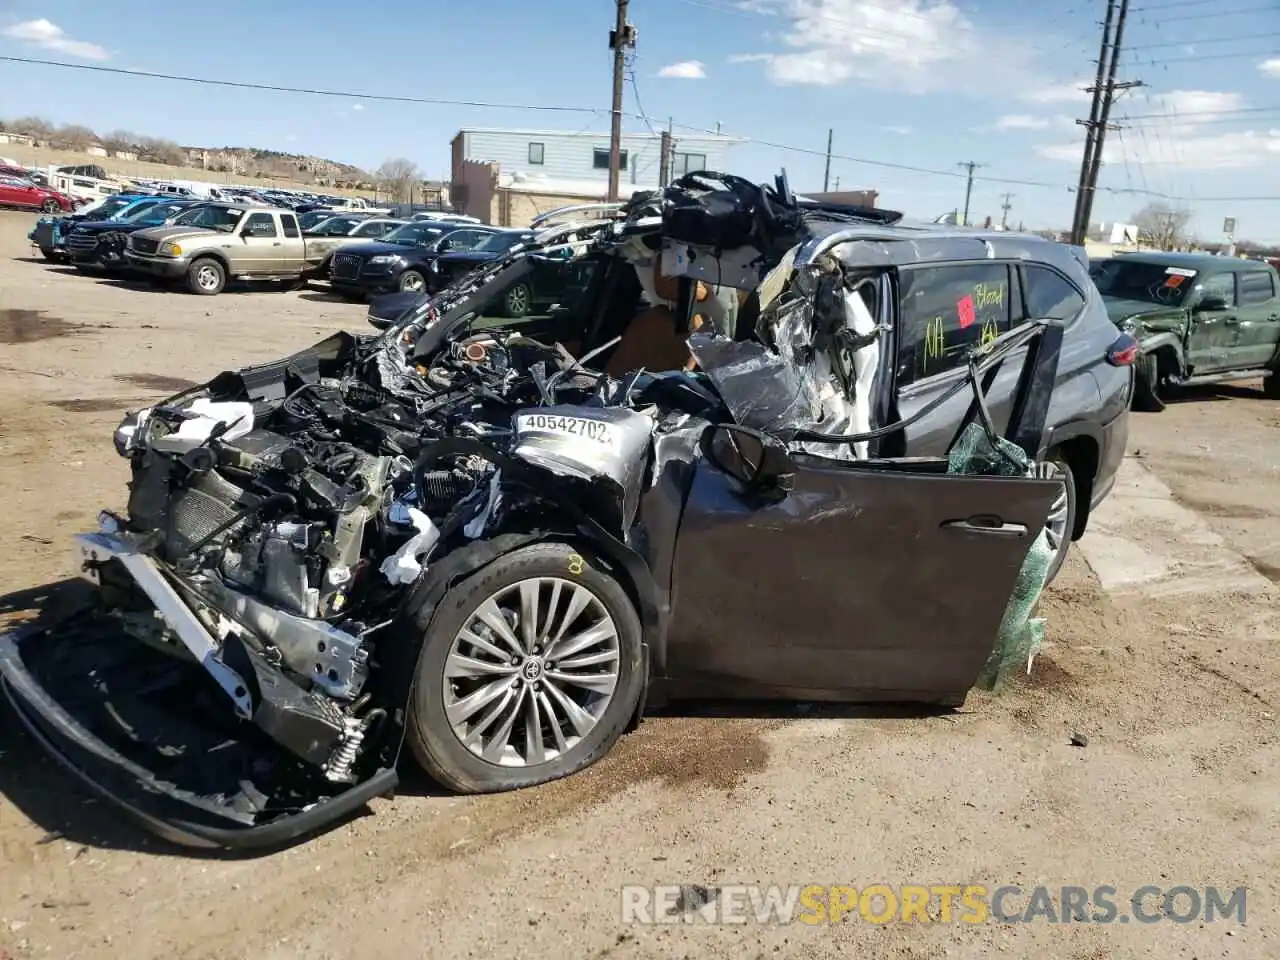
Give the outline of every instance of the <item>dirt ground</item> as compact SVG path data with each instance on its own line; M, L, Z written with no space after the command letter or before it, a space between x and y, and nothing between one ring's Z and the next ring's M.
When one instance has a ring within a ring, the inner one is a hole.
M253 859L201 856L165 845L121 819L56 766L0 710L0 958L210 958L574 957L985 958L1277 957L1276 902L1280 884L1280 664L1274 654L1280 619L1274 582L1280 575L1280 406L1247 385L1199 393L1158 415L1135 415L1130 446L1134 480L1044 599L1048 643L1030 678L999 695L973 694L962 709L943 716L784 705L771 709L711 704L649 719L593 770L543 788L479 799L444 796L413 776L396 799L374 801L371 813L291 850ZM122 507L127 469L109 439L122 409L234 366L275 357L340 328L361 329L365 309L311 292L263 291L204 298L124 287L32 261L24 239L31 217L0 213L0 546L0 615L21 615L72 574L69 536L92 525L100 507ZM1248 888L1248 921L1135 924L869 923L855 915L836 925L623 924L621 886L671 884L981 884L1115 886L1120 902L1141 885ZM1096 577L1085 559L1123 540L1130 556L1173 556L1150 580L1111 587L1121 563ZM1180 557L1189 542L1205 553L1195 562L1253 578L1194 580Z

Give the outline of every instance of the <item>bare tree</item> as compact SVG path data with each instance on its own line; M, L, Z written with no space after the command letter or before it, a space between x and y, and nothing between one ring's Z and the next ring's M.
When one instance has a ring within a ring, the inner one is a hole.
M51 136L51 140L55 145L72 150L83 150L95 143L97 139L96 134L88 127L76 124L69 124L58 129Z
M405 202L409 200L415 186L422 179L417 165L405 158L394 158L386 161L379 167L374 176L377 182L390 193L396 202Z
M141 138L137 135L127 130L115 130L103 137L101 141L103 146L113 151L122 151L134 149Z
M53 125L48 121L40 117L32 116L15 119L9 126L10 130L16 133L27 135L39 140L47 140L53 129Z
M1133 215L1133 222L1138 227L1139 239L1142 243L1164 250L1171 250L1187 241L1186 229L1192 215L1191 210L1184 208L1176 208L1162 202L1152 202Z
M173 141L161 138L149 137L143 137L138 144L139 148L140 158L158 163L180 166L186 162L186 157L180 146Z

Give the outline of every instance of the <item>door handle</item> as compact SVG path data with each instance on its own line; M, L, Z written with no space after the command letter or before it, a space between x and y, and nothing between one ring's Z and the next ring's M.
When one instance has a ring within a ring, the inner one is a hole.
M968 534L978 534L1003 537L1024 537L1029 531L1025 524L1004 522L999 516L976 516L963 520L944 521L941 525L943 529L956 531Z
M1238 326L1240 322L1239 318L1234 316L1224 317L1222 322L1226 326Z
M272 246L277 247L279 247L283 245L280 241L272 242Z

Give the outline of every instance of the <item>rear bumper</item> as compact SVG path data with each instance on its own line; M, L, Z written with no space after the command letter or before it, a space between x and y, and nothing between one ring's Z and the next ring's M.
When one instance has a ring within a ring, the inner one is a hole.
M1099 462L1090 500L1090 510L1095 509L1107 497L1114 487L1118 471L1125 455L1129 430L1129 411L1126 409L1103 427L1099 447Z
M395 769L382 768L362 782L294 812L270 817L236 810L185 790L171 777L161 775L128 758L86 728L80 720L50 695L29 669L22 653L33 644L57 642L49 632L17 631L0 635L0 687L23 725L54 759L103 797L117 805L151 831L172 842L186 846L248 850L277 847L317 831L357 811L372 798L394 792L398 779Z

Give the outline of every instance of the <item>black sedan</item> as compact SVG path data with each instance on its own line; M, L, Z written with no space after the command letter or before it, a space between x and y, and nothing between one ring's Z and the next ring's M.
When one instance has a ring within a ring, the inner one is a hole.
M415 221L406 224L376 242L347 246L333 256L330 271L331 284L336 291L362 297L369 294L390 291L425 292L431 263L440 255L475 248L497 230L491 227L447 222Z
M440 254L430 263L426 286L429 292L438 292L478 267L504 257L520 246L529 244L535 237L534 231L522 229L509 229L494 232L473 248ZM544 290L529 281L514 284L504 295L501 304L504 315L515 318L525 316L536 303L553 303L558 297L558 290Z

